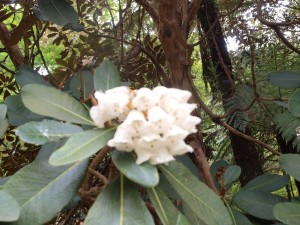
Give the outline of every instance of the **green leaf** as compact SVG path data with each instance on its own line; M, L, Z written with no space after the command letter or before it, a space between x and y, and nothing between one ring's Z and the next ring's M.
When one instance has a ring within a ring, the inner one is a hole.
M247 183L243 188L243 190L252 190L266 192L271 192L275 191L284 187L288 184L289 180L289 175L285 175L283 176L276 174L263 174L265 175L258 176Z
M2 120L6 118L7 108L8 107L4 104L0 104L0 120Z
M21 95L13 95L15 96L10 96L6 98L5 102L7 106L7 112L9 124L13 125L14 126L18 126L30 121L39 121L45 118L44 116L36 114L27 109L24 105L21 98Z
M61 26L69 25L68 28L72 28L75 27L75 29L78 25L78 16L76 12L73 7L72 7L68 1L60 0L38 0L38 6L40 11L42 15L50 21Z
M287 201L283 197L276 195L268 193L256 191L244 190L246 191L241 191L234 195L233 199L233 203L246 213L256 217L259 218L269 220L275 220L275 218L273 214L273 207L276 203Z
M24 85L31 84L38 84L48 86L52 86L50 83L45 80L43 76L38 73L30 67L27 65L24 64L20 66L19 70L15 75L16 82L17 82L19 86L23 87Z
M272 84L281 88L296 88L300 87L300 73L289 71L275 71L277 72L272 72L267 75L267 80Z
M21 140L28 143L41 145L52 141L58 141L64 137L68 137L83 130L81 127L71 124L69 124L52 120L44 120L40 122L30 122L20 126L17 128L15 133L19 136Z
M300 225L300 204L288 202L284 203L280 203L275 205L273 209L273 213L274 213L276 219L288 225Z
M12 224L17 225L31 224L29 225L39 225L44 224L54 217L72 198L77 192L83 178L86 172L86 169L88 165L88 160L83 161L75 164L61 167L54 167L43 161L36 162L24 167L11 177L4 185L4 190L10 193L15 199L21 207L21 214L19 220Z
M235 222L235 224L238 225L253 225L244 214L235 209L232 209L232 212L234 216L236 224Z
M0 122L0 138L5 134L7 129L9 125L8 120L6 119L1 119Z
M170 183L162 173L160 173L159 182L160 189L161 187L169 197L173 199L181 199L181 198L178 194L174 189Z
M18 204L12 196L8 193L2 190L0 190L0 221L4 222L8 222L15 221L19 218L20 214L20 208Z
M116 167L129 179L143 186L148 187L153 187L157 185L159 181L159 177L158 172L156 167L152 165L148 162L146 162L140 165L136 164L136 157L131 153L114 150L111 153L111 155L112 159Z
M49 158L53 152L57 149L63 144L65 144L65 139L62 140L61 139L59 143L55 142L50 142L43 145L39 151L36 157L35 156L35 161L44 161L48 162Z
M189 225L189 223L185 217L174 205L170 200L166 194L158 187L154 188L151 188L147 189L150 199L153 204L158 215L163 224L164 225Z
M111 128L109 129L104 129L88 130L74 135L69 138L65 145L54 152L51 156L49 160L50 164L57 166L59 165L63 165L75 162L87 158L98 151L107 144L107 141L113 138L115 132L115 128Z
M210 225L206 223L205 223L197 217L197 214L190 208L185 204L183 204L183 210L184 214L190 223L190 224L195 225Z
M24 104L27 108L33 112L46 116L52 117L56 119L63 120L69 122L90 125L94 125L90 118L89 113L84 107L83 105L68 94L61 91L53 87L48 87L41 85L34 84L30 84L24 86L21 91L22 100Z
M222 225L227 225L232 224L231 218L228 212L221 199L207 186L203 183L198 180L189 170L180 163L176 162L171 162L168 166L162 165L158 166L167 179L172 185L178 194L181 196L184 203L188 205L196 214L201 220L207 224Z
M95 202L89 211L87 216L84 222L85 225L154 225L152 217L136 189L137 187L123 176L121 175L120 177L109 184L104 190L97 198Z
M2 188L2 186L13 176L9 176L5 177L0 177L0 188Z
M292 176L297 180L300 181L300 155L298 154L282 154L279 159L279 163L282 169L288 173Z
M196 166L195 164L191 159L191 158L186 155L175 156L176 161L180 162L181 163L186 167L192 172L194 176L199 177L200 180L202 178L200 177L199 176L199 170Z
M239 177L241 173L241 169L240 167L236 165L231 165L233 166L229 166L225 171L222 178L224 183L226 186L231 184L233 182Z
M95 87L97 91L104 91L117 87L121 85L121 82L119 72L114 64L108 60L104 60L102 64L94 70L94 79Z
M94 77L92 73L88 71L82 71L72 77L70 84L70 90L73 96L77 98L78 99L82 99L80 98L87 99L89 95L90 94L91 94L94 88L94 83L93 79Z
M299 117L300 117L300 91L298 91L294 93L290 98L288 102L288 106L289 110L294 116Z

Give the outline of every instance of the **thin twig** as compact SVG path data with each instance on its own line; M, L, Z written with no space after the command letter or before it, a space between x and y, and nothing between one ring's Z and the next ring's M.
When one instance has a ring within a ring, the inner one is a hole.
M107 145L106 146L102 148L102 150L98 152L98 153L91 163L89 167L91 169L95 170L99 164L106 156L110 149ZM92 174L88 171L83 182L83 184L82 186L84 191L88 191L90 189L91 185Z

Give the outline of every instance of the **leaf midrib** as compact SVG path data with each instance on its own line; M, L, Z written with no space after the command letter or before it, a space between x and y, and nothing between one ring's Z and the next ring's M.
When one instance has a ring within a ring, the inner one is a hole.
M81 145L80 145L71 152L72 151L68 151L69 154L64 155L64 157L61 157L59 161L58 159L57 162L61 161L62 159L63 161L67 158L71 156L75 153L75 154L81 149L93 142L101 136L103 136L111 131L115 129L116 128L112 128L108 129L102 132L98 132L100 133L96 135L87 142L85 142ZM64 145L62 148L58 149L57 152L60 151L64 151L66 150L63 150L67 148L64 148ZM80 133L77 133L77 135L80 135ZM75 133L74 137L76 135Z
M78 161L80 162L75 163L66 170L60 174L54 179L43 188L30 198L29 198L27 202L20 207L23 208L32 201L34 201L35 197L40 195L40 193L43 193L45 189L46 189L52 185L66 174L75 167L83 161Z

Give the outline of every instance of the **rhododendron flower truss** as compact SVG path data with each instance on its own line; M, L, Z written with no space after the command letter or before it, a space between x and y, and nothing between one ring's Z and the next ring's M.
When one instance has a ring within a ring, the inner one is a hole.
M183 141L191 133L196 132L196 125L200 123L201 119L190 114L197 106L187 102L191 95L188 91L160 86L151 90L147 88L142 88L138 90L131 90L127 87L119 87L108 90L105 93L97 92L95 94L98 104L92 107L90 111L91 117L99 128L104 128L106 124L112 124L112 121L118 125L114 138L109 141L108 145L115 148L120 151L135 152L137 156L136 164L140 164L149 160L151 164L155 164L166 163L174 159L174 156L184 154L194 150Z

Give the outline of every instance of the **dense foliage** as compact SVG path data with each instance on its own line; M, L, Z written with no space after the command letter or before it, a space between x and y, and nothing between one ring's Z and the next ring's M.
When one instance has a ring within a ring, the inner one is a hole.
M0 0L0 75L1 79L0 130L1 139L0 154L1 181L0 200L0 221L4 224L69 224L104 225L111 224L216 225L280 224L295 225L300 224L299 200L300 180L299 164L300 136L300 80L299 47L300 6L297 1L276 0L268 2L263 1L163 0L129 0L125 1L95 0L39 0L19 1Z

